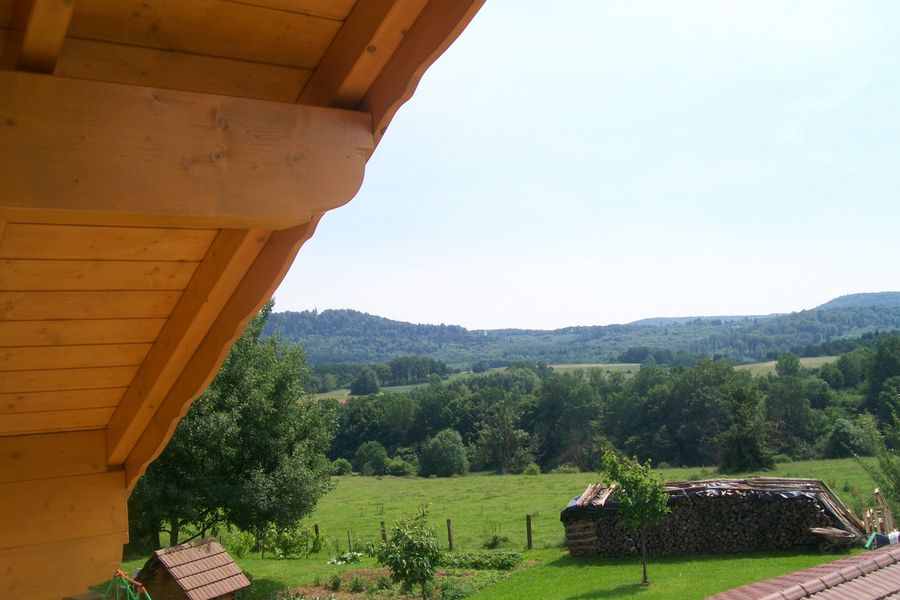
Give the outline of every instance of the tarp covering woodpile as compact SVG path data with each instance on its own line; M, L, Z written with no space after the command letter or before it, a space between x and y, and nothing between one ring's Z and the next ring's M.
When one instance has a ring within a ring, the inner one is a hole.
M834 527L862 537L863 524L822 481L790 478L750 478L746 479L721 479L686 482L670 482L666 484L671 513L647 531L647 553L660 555L732 552L781 549L814 544L820 541L809 529L815 527ZM609 487L596 484L588 487L582 495L573 499L561 514L569 553L574 556L596 555L609 556L635 555L639 552L638 539L634 533L626 529L618 516L617 490L615 484Z

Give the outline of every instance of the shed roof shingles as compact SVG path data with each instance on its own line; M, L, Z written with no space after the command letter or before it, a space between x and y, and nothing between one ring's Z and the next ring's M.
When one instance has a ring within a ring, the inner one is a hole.
M172 578L182 589L189 600L211 600L247 587L251 584L242 571L227 554L222 546L213 538L206 539L156 551L156 557Z

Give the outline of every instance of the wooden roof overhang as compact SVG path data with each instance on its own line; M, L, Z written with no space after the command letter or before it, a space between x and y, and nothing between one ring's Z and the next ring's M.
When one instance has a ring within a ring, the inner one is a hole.
M425 70L461 32L484 0L0 0L0 471L0 598L59 598L109 577L116 570L127 535L126 498L134 483L167 443L179 419L215 374L233 340L273 292L324 212L348 202L361 185L365 164L399 106L409 98Z

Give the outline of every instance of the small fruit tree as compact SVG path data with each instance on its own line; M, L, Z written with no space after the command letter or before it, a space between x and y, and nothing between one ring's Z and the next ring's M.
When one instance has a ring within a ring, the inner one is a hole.
M388 542L382 545L377 557L379 563L389 568L392 580L401 584L403 591L409 592L416 583L422 587L422 598L426 598L426 585L433 580L442 555L434 532L427 522L427 508L422 506L414 517L401 519L393 526Z
M618 483L619 489L617 496L619 513L626 527L639 533L640 538L643 573L642 586L649 585L646 561L646 527L655 523L670 511L667 504L668 498L662 478L652 470L649 460L642 465L636 460L620 457L608 450L603 454L603 468L609 478Z

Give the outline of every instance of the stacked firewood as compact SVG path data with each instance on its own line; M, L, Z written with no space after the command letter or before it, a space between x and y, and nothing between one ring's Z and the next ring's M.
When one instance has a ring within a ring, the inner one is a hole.
M670 514L646 530L647 553L660 555L737 552L782 549L814 544L819 541L809 528L842 525L825 510L823 504L831 506L833 502L815 494L770 493L752 489L723 489L687 494L671 489ZM598 490L593 500L579 499L578 509L563 514L568 549L573 556L595 555L610 556L634 555L640 553L640 539L636 532L626 529L616 511L615 501L597 502L602 492Z

